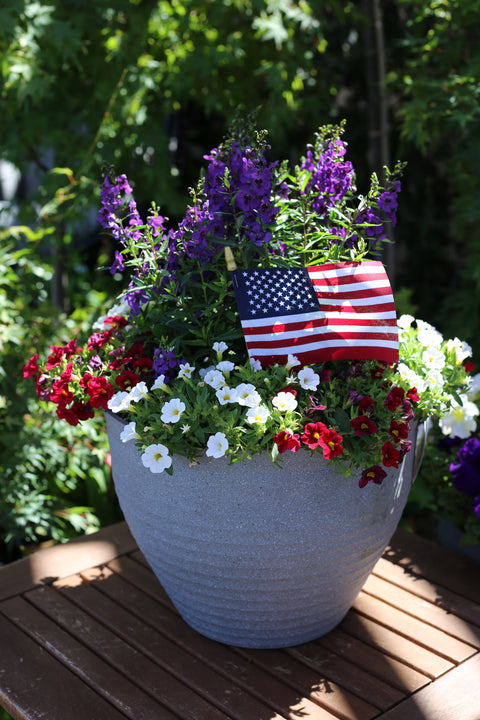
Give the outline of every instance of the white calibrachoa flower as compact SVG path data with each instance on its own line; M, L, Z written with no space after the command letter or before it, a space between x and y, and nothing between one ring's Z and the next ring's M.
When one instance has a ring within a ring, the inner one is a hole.
M301 364L300 362L296 356L292 354L288 354L286 367L290 369L297 366Z
M405 330L409 328L411 326L415 319L412 315L408 314L404 314L398 318L397 324L399 329L401 330Z
M447 340L446 345L447 351L455 351L456 361L457 364L461 364L465 359L472 356L472 349L470 345L464 341L457 338Z
M441 370L445 366L446 362L443 352L435 347L431 347L433 348L429 348L422 353L422 361L428 368L436 370Z
M232 389L227 386L225 386L220 389L216 391L216 396L222 406L229 403L234 403L238 401L238 395L236 389Z
M254 407L260 404L262 398L258 392L253 384L247 383L241 383L236 387L237 397L237 401L239 405L250 407Z
M218 432L214 435L210 436L207 442L207 446L206 455L210 457L217 458L223 457L228 449L229 445L228 441L224 433Z
M480 374L476 374L470 378L469 384L465 394L466 394L469 400L474 401L480 393Z
M234 362L228 361L221 361L216 365L216 369L223 373L228 373L234 370L235 366Z
M133 388L129 394L131 402L138 402L148 396L148 388L145 382L141 381Z
M153 390L160 389L164 390L166 388L165 379L165 375L163 374L159 376L158 376L153 384L151 389Z
M275 396L272 401L272 405L278 410L285 412L293 410L297 407L298 403L293 393L289 392L285 392L281 391Z
M425 382L423 378L422 378L412 370L404 363L399 363L397 367L397 371L399 375L402 380L407 382L411 388L415 387L418 392L422 393L425 388Z
M314 372L312 368L306 367L299 371L298 376L299 381L302 388L313 391L316 390L320 382L320 378L318 374Z
M135 439L139 439L140 435L136 431L136 422L131 422L125 426L120 435L120 438L124 444L125 443Z
M253 370L256 372L260 371L262 368L261 362L259 360L252 358L250 358L250 364Z
M180 378L184 377L186 378L190 378L195 369L194 367L193 367L187 362L188 363L180 364L180 369L178 373L178 377Z
M455 400L452 401L452 410L439 420L439 425L444 435L465 439L469 437L471 433L475 432L477 424L475 419L480 412L478 407L467 398L464 394L459 396L462 401L461 405Z
M425 377L425 386L429 388L433 391L437 389L441 389L444 385L444 379L441 372L438 370L429 370Z
M420 344L428 348L432 346L439 347L443 341L443 337L439 331L435 327L428 323L424 321L417 319L417 326L419 329L418 336L418 340Z
M186 408L185 403L178 398L174 398L168 402L162 407L161 421L165 423L171 423L173 424L179 421L182 414Z
M218 370L214 369L207 372L204 377L204 381L215 390L219 389L225 385L226 383L224 375Z
M221 341L223 342L215 342L213 346L213 351L217 353L217 354L221 356L228 348L228 347L225 342Z
M129 409L131 402L131 393L124 391L119 391L112 396L109 400L107 404L108 409L112 412L115 413L121 412Z
M141 456L142 464L153 473L160 473L172 465L172 459L168 452L168 448L161 444L154 444L147 447Z
M256 406L249 409L247 413L247 422L251 424L257 424L261 425L265 424L270 416L270 412L266 407L262 406Z

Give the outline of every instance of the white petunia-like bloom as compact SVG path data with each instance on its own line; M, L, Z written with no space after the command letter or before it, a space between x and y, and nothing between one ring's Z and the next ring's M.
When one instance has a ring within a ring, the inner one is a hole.
M272 404L274 407L282 412L285 412L293 410L297 407L298 403L293 393L289 392L285 392L281 391L272 399Z
M443 341L443 337L439 331L432 325L422 320L416 320L419 331L417 337L420 344L427 348L434 347L439 347Z
M236 389L229 388L228 386L224 386L216 391L216 396L222 406L229 403L234 403L238 401L238 395Z
M227 373L233 371L235 367L234 363L230 361L221 361L216 365L216 369L223 373Z
M257 424L261 425L265 424L270 416L269 410L263 406L259 405L248 409L246 418L248 423L253 424Z
M165 423L171 423L173 424L179 421L182 414L186 408L184 402L177 398L175 398L165 403L162 409L161 421Z
M129 394L131 402L138 402L148 396L148 388L145 382L141 381L133 388Z
M119 391L112 396L108 401L107 406L110 411L116 413L129 409L131 402L131 393L124 391Z
M470 345L464 341L457 338L449 339L446 343L446 347L448 351L455 351L456 363L461 364L467 358L472 356L472 349Z
M288 354L286 367L290 369L297 366L301 364L300 362L296 356L292 354Z
M440 371L433 369L428 371L425 377L425 386L433 391L437 389L443 388L445 382L443 377Z
M206 454L208 457L219 458L225 455L226 451L228 450L229 444L225 434L221 432L217 432L215 435L210 436L207 442L207 447Z
M161 444L154 444L147 447L141 456L142 464L153 473L160 473L172 465L172 459L168 452L168 448Z
M212 387L215 390L219 389L225 385L226 383L224 375L218 370L214 369L209 371L205 374L204 379L205 383Z
M136 422L131 422L125 426L120 435L120 438L124 444L125 443L135 439L139 439L140 437L136 431Z
M239 405L250 407L254 407L260 404L261 400L261 396L260 395L253 384L247 383L241 383L236 387L237 397L237 401Z
M165 379L165 375L163 374L157 377L154 382L151 389L154 390L158 389L162 389L162 390L166 388Z
M397 324L399 329L401 330L405 330L407 329L411 326L415 319L412 315L408 314L404 314L398 318Z
M452 401L452 410L444 417L439 419L439 425L444 435L452 437L458 437L462 439L466 439L476 430L477 424L475 419L480 412L478 407L468 399L467 395L461 395L460 398L462 402Z
M187 361L186 363L180 364L180 369L178 373L177 377L182 378L182 377L189 378L191 377L193 372L194 372L195 368L191 366Z
M261 362L259 360L252 358L250 358L250 364L253 370L256 372L260 371L262 368Z
M440 370L446 365L446 360L443 352L435 347L432 347L425 350L422 354L422 362L430 369L436 370Z
M399 363L397 367L397 371L401 379L408 382L411 388L415 387L419 393L423 392L425 388L425 383L424 379L419 376L404 363Z
M218 355L222 355L228 348L228 347L226 343L222 341L223 342L215 342L213 346L213 351L217 353Z
M299 371L298 376L299 381L302 388L313 391L316 390L320 382L320 378L318 374L314 372L312 368L306 367Z
M470 377L468 386L465 393L469 400L474 401L480 393L480 373Z

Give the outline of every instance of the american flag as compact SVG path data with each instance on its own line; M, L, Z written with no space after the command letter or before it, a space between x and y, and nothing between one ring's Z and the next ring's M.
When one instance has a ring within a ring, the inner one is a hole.
M259 360L264 368L276 363L285 365L289 354L295 355L302 365L331 360L349 359L353 360L368 359L392 363L398 362L398 333L395 307L391 287L383 264L378 261L363 262L342 262L325 264L306 268L279 268L235 270L232 276L241 323L250 358Z

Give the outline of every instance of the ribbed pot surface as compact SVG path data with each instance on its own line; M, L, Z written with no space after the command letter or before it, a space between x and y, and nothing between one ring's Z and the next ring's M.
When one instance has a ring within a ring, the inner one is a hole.
M279 648L307 642L330 631L343 619L396 529L410 490L415 449L408 453L400 470L390 470L382 484L358 488L358 479L337 474L321 456L302 452L284 454L282 470L274 466L266 453L230 466L225 459L206 458L191 468L187 459L176 455L173 459L174 475L153 474L143 466L134 442L122 443L119 436L124 424L108 412L107 423L116 492L128 525L146 559L184 620L201 634L226 644L254 648Z

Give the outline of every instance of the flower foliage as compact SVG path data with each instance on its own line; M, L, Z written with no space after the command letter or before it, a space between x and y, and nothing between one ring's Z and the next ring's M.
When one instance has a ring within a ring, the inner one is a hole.
M396 367L370 361L328 362L302 368L292 355L286 365L262 369L258 363L248 361L224 250L230 248L239 267L306 266L319 262L377 260L383 243L388 241L388 224L394 225L402 166L398 163L382 188L374 174L366 195L357 192L353 167L347 159L342 125L322 128L296 168L270 160L265 132L257 132L250 119L234 123L229 138L205 157L207 164L183 219L171 228L154 204L145 222L140 216L127 177L108 172L103 181L100 223L118 242L110 272L127 276L128 286L116 306L99 319L83 346L73 339L66 346L53 346L44 363L36 355L25 365L25 377L35 377L38 398L56 403L58 416L75 425L102 409L120 414L126 421L121 440L135 442L142 452L142 462L154 472L173 472L177 452L197 462L206 456L216 458L227 455L233 463L266 449L278 464L285 452L316 452L348 474L356 471L361 486L381 483L388 467L398 468L411 445L409 438L412 420L434 413L448 417L463 402L458 392L467 382L463 362L469 350L461 341L446 343L432 327L408 317L401 319L400 363Z

